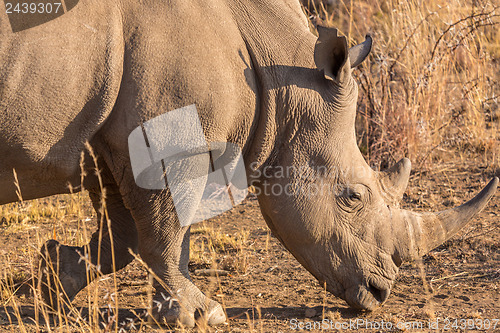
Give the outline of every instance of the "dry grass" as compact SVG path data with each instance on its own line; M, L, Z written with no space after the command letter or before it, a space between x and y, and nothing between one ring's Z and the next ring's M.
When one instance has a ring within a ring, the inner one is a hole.
M353 41L361 41L366 33L371 33L376 43L370 58L355 74L360 85L359 111L357 124L360 147L372 166L383 168L406 155L413 160L415 169L423 170L445 161L459 163L474 156L476 162L485 165L493 172L500 166L499 147L500 122L499 118L500 28L500 4L489 0L415 1L340 0L326 6L321 3L308 5L313 22L322 21L326 24L337 27ZM35 229L38 223L53 223L52 234L38 234L32 239L27 239L23 254L30 259L29 268L12 261L7 254L0 255L0 306L11 308L15 316L0 320L2 324L12 324L20 331L119 331L121 327L134 325L138 328L148 323L136 316L129 324L118 323L114 315L121 306L116 296L118 292L114 275L110 286L103 288L104 281L97 281L85 290L89 315L84 316L70 304L68 312L52 314L35 296L36 319L28 325L24 319L16 291L20 282L29 281L38 275L38 250L46 239L55 238L65 244L86 245L89 239L88 229L93 229L95 214L85 193L70 196L64 195L0 206L0 227L13 234L28 229ZM248 231L243 231L230 235L204 224L193 226L191 249L192 263L213 268L226 269L243 275L247 270ZM264 331L254 320L249 318L249 327ZM70 221L77 221L77 229L66 228ZM331 317L338 318L338 313L331 313Z
M220 228L216 229L210 224L201 223L192 227L191 231L190 256L190 260L192 264L206 266L215 269L220 268L229 271L244 274L247 268L247 259L249 247L248 240L249 232L245 230L241 230L233 235L223 232Z
M82 246L88 244L90 237L90 230L94 229L95 215L86 191L71 195L60 195L26 202L22 201L21 189L18 190L21 202L0 206L0 219L6 235L24 233L30 236L30 231L34 231L34 239L26 239L27 246L20 249L25 257L30 258L30 262L21 264L11 260L8 254L0 256L1 267L0 272L0 304L5 310L6 318L0 317L0 325L9 325L23 332L36 331L96 332L100 331L107 332L111 331L120 332L131 329L139 329L146 326L170 327L164 323L158 323L152 318L148 318L144 312L133 313L124 320L118 321L118 314L123 305L120 301L119 291L116 274L111 274L107 277L102 277L99 266L91 264L86 257L80 258L91 267L91 273L100 277L81 292L87 309L77 308L72 304L67 303L63 297L58 297L57 302L65 306L55 312L47 307L40 298L37 279L41 274L38 259L42 254L39 250L47 239L57 239L63 244ZM230 235L201 222L192 229L191 264L205 266L215 270L219 268L229 271L233 274L244 274L247 267L248 231L242 230ZM34 313L30 324L26 322L22 306L27 295L34 300ZM150 282L155 278L166 290L170 289L146 265L140 258L136 257L143 271L149 272ZM101 225L110 223L105 204L105 191L103 191L102 202L102 221L96 221ZM205 292L209 295L218 292L221 288L218 275ZM99 168L91 147L86 146L94 160L96 174L100 182ZM152 294L148 293L148 299L141 305L146 310L152 306ZM40 228L52 231L39 233L40 224L53 224L52 228ZM205 331L204 325L201 321L198 328L201 332ZM57 267L48 267L55 272ZM182 326L175 331L184 331Z
M499 113L500 33L500 2L491 0L385 1L374 0L358 1L340 0L332 1L309 3L309 12L315 23L321 23L337 27L344 34L350 37L351 44L362 41L365 34L370 33L375 41L371 57L355 73L360 86L360 96L357 121L359 145L372 166L384 168L403 156L410 157L417 169L433 167L434 163L474 155L483 163L494 169L500 165L499 149L500 129Z

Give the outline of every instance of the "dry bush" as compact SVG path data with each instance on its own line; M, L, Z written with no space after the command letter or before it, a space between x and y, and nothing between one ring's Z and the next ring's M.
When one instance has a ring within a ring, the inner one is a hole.
M336 27L350 39L351 44L362 41L367 32L374 37L374 47L371 57L355 73L360 89L357 128L360 147L372 166L382 169L405 155L413 160L415 168L428 168L436 162L467 155L481 157L483 163L495 169L499 164L499 116L500 30L500 2L492 0L480 0L424 1L420 0L400 1L359 0L319 1L304 0L306 11L314 24L320 23Z

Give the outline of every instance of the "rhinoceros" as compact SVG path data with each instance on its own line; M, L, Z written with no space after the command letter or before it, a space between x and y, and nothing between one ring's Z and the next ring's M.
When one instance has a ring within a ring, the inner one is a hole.
M410 175L410 162L406 157L387 171L377 172L370 168L357 146L354 129L358 89L351 71L369 55L372 41L370 37L360 44L349 48L346 39L335 28L318 27L319 38L313 34L297 0L118 1L84 0L63 15L42 24L14 33L5 12L0 13L0 190L0 204L18 201L18 185L25 200L86 189L100 219L103 193L109 224L104 222L85 248L62 245L50 239L42 249L41 291L49 305L55 306L58 291L69 301L88 284L89 262L99 267L101 274L108 274L127 266L137 252L162 283L156 283L155 304L169 304L155 307L154 316L191 327L200 312L210 325L227 321L222 306L207 297L193 284L188 272L190 228L180 225L169 189L152 190L137 186L133 175L127 138L132 131L145 122L169 111L193 104L197 107L206 140L210 142L230 142L241 147L249 180L259 192L258 199L263 217L274 234L305 268L329 291L355 308L373 310L387 299L402 262L420 257L451 237L485 206L496 190L499 178L494 178L475 198L459 207L437 213L415 213L398 207ZM336 189L319 194L296 189L321 183ZM96 155L101 178L95 174L91 157L85 148L88 141ZM266 186L288 187L293 189L284 194L266 191ZM280 167L308 172L273 173ZM82 152L86 175L82 181L80 163Z

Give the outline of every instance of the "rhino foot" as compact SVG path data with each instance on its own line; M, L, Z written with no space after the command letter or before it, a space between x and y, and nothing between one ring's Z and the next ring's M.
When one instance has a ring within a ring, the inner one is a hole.
M66 308L80 290L87 285L85 269L85 265L79 253L83 253L82 247L75 247L60 245L56 240L49 240L42 246L41 250L40 265L41 269L39 281L39 286L42 298L47 305L55 310Z
M154 316L158 323L164 323L172 325L177 325L187 327L194 327L197 323L199 326L216 325L226 323L226 315L222 307L218 302L208 299L207 305L196 307L183 303L181 304L176 300L170 297L160 303L159 301L155 301L156 306L154 307L153 312Z

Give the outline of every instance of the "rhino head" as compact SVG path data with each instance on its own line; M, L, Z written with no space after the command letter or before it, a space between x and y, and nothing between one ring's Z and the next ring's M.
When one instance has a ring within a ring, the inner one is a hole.
M263 216L274 234L308 271L312 273L331 292L356 309L374 310L388 298L400 266L403 262L420 257L451 237L485 206L496 190L498 178L493 179L475 198L459 207L436 213L418 213L398 208L408 182L411 164L406 157L385 172L375 172L365 161L356 143L355 130L356 104L358 89L351 74L352 68L361 63L370 52L372 40L368 36L365 42L349 49L345 37L339 36L336 29L319 27L314 53L315 68L302 86L288 87L288 115L301 115L288 121L269 158L253 176L252 182L256 187Z

